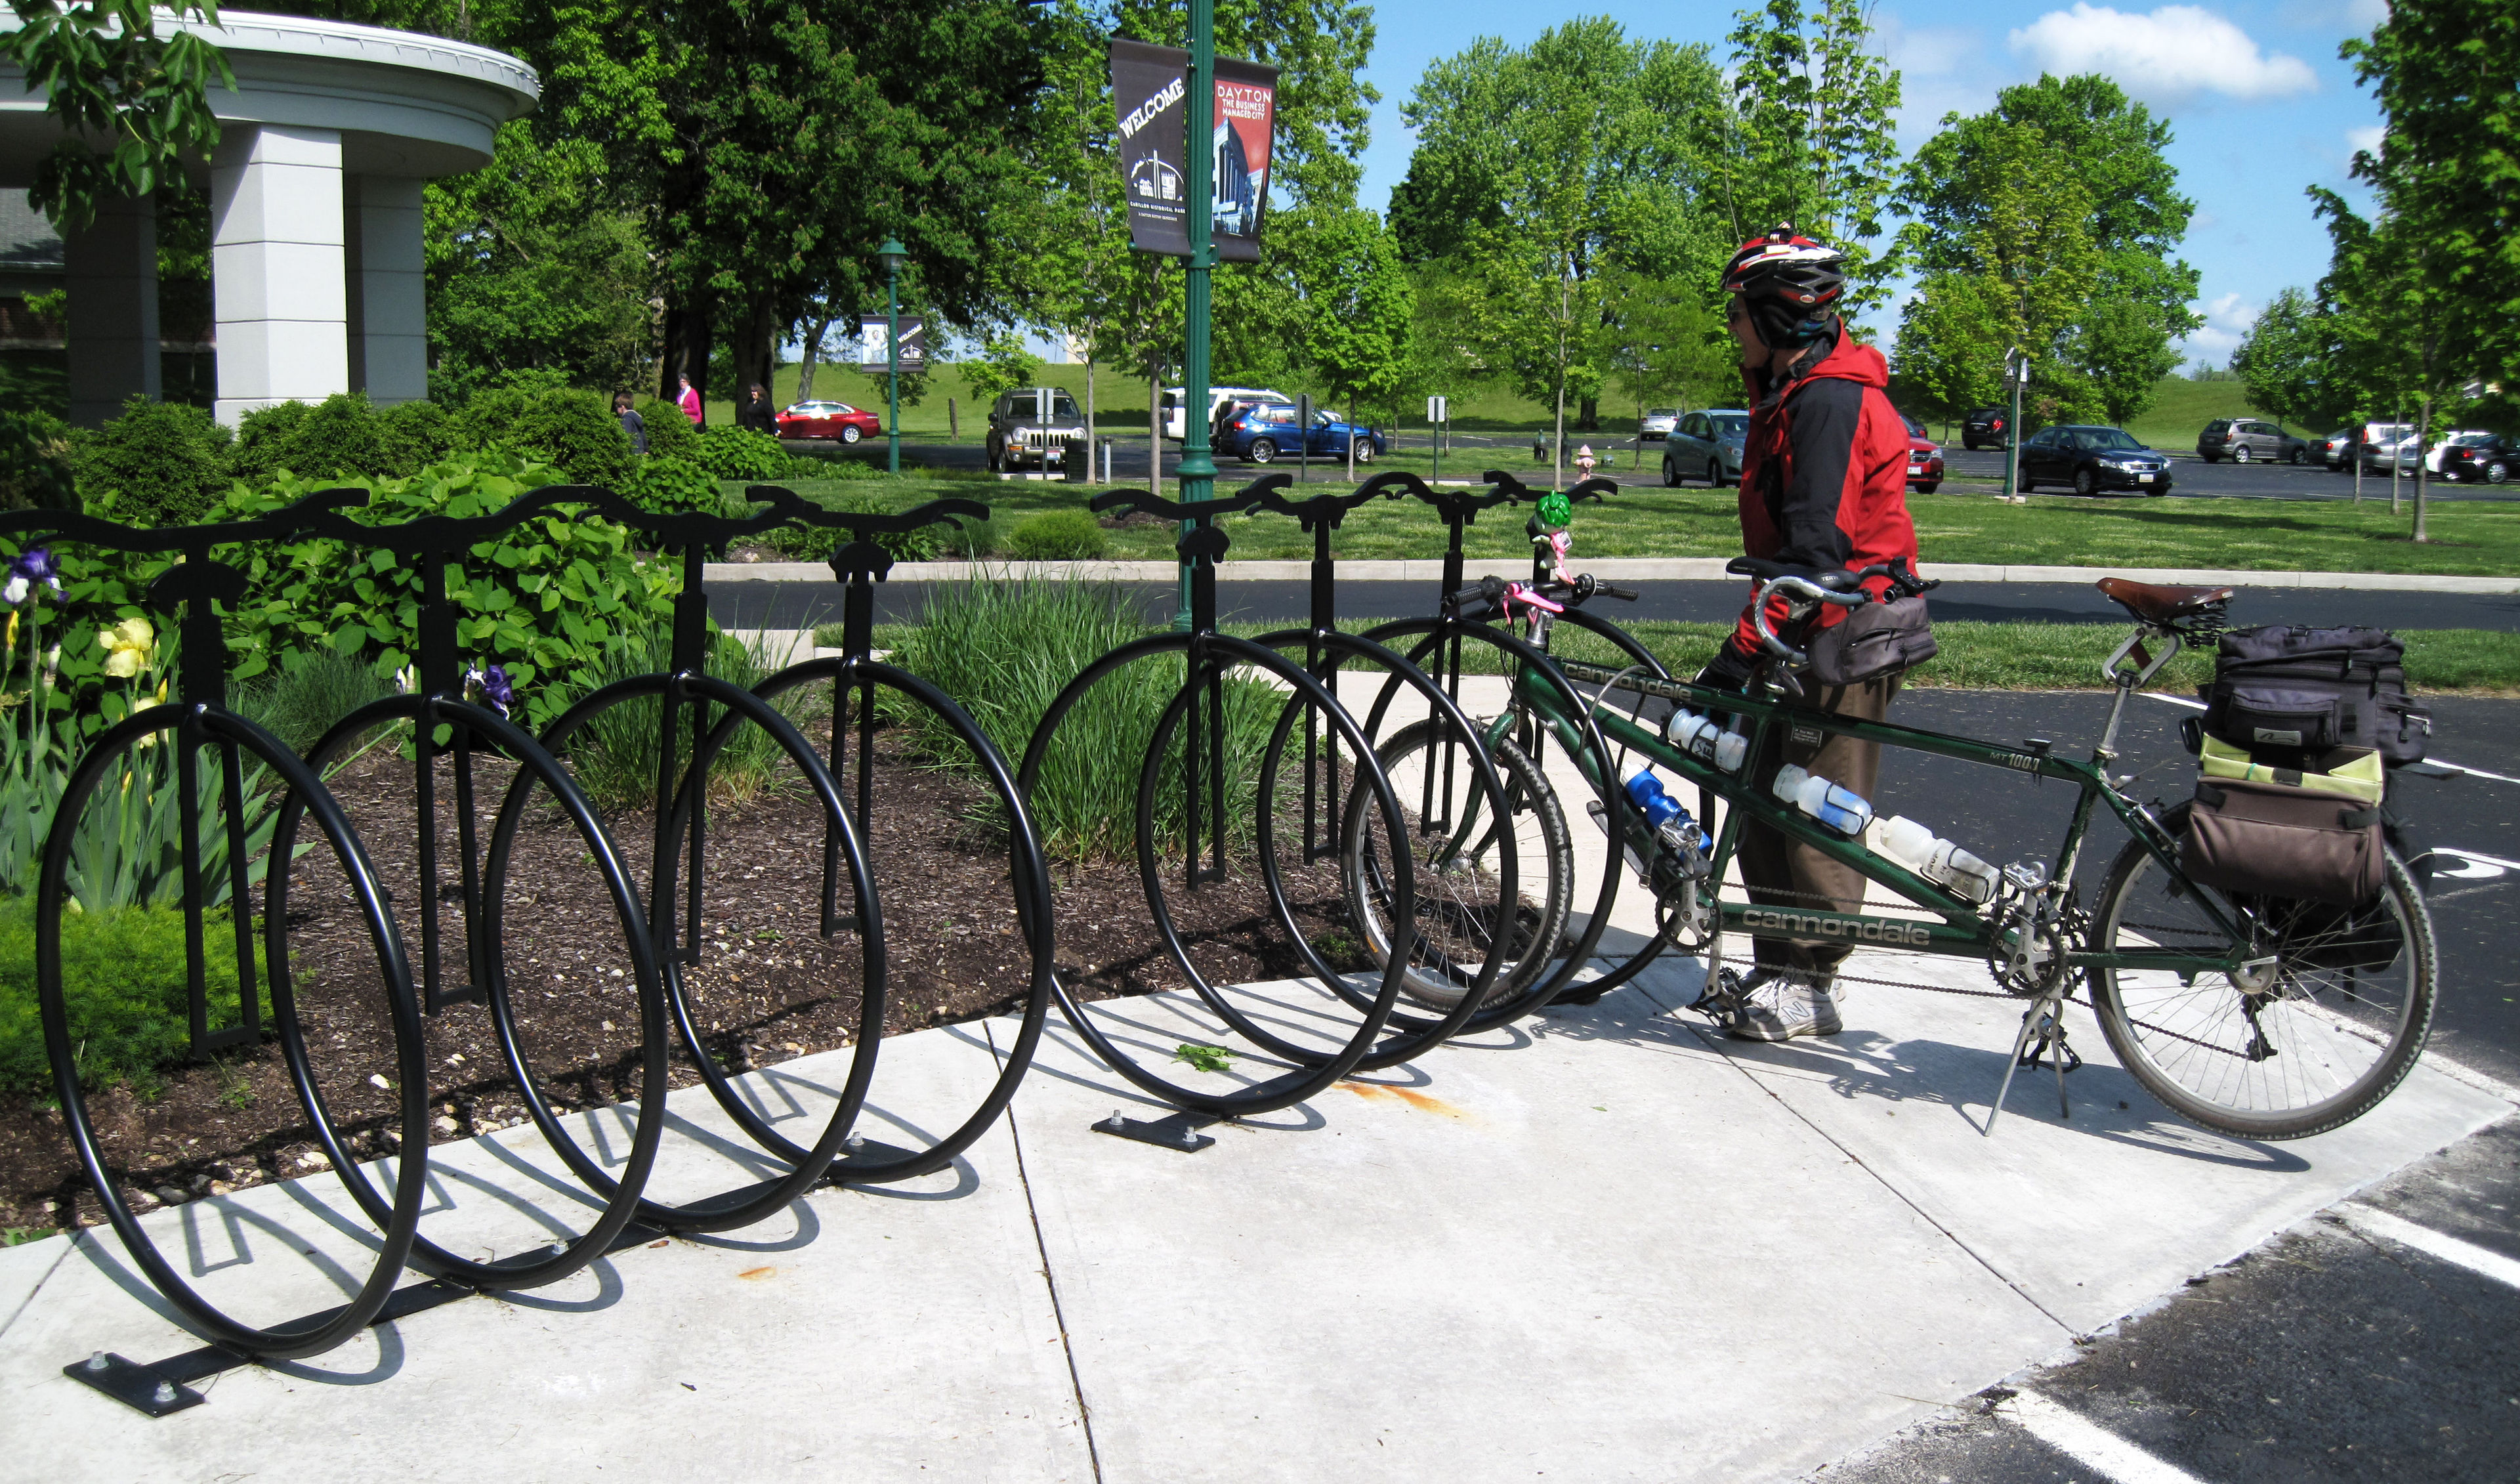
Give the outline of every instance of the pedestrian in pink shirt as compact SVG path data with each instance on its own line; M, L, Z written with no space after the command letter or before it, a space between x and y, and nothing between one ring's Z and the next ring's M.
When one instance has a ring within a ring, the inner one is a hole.
M703 423L703 410L700 395L693 385L688 373L679 377L681 389L676 401L682 412L696 427Z

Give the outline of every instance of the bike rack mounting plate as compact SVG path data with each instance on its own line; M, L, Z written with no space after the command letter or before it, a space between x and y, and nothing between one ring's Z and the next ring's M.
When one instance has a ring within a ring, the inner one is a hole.
M1131 1119L1116 1110L1108 1118L1095 1122L1092 1126L1096 1131L1184 1152L1194 1152L1213 1146L1217 1140L1198 1131L1221 1120L1207 1115L1178 1112L1153 1120Z

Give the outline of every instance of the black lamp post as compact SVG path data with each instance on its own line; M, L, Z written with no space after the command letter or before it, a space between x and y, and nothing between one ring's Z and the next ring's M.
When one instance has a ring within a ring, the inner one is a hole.
M878 248L878 257L886 272L888 294L888 325L887 339L888 361L888 472L898 475L900 466L899 402L898 385L900 363L898 337L899 329L898 276L907 256L907 250L897 238L888 236Z

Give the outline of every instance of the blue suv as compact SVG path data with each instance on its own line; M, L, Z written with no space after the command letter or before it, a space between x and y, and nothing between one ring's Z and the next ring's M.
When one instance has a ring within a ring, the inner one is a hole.
M1296 407L1290 403L1264 403L1239 409L1223 427L1216 440L1216 454L1261 465L1307 452L1314 458L1344 459L1353 436L1356 462L1367 465L1386 450L1383 436L1370 427L1338 421L1328 412L1316 412L1310 429L1299 427Z

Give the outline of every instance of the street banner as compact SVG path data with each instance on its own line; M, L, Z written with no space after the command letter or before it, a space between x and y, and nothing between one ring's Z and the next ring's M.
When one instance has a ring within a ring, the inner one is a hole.
M1189 256L1188 214L1189 184L1185 149L1188 53L1114 36L1110 43L1113 99L1117 122L1117 145L1133 248L1144 252L1181 257Z
M1258 262L1261 227L1271 170L1277 68L1220 57L1216 63L1214 214L1213 240L1220 261Z
M1189 53L1115 36L1110 40L1112 83L1121 169L1134 249L1186 258L1190 253L1186 125ZM1273 157L1276 68L1229 59L1216 60L1212 240L1220 261L1256 262Z
M890 319L883 315L861 315L858 323L857 365L861 371L881 373L890 370L889 347ZM923 319L918 315L904 315L899 318L901 340L899 368L904 373L923 370L925 344Z

